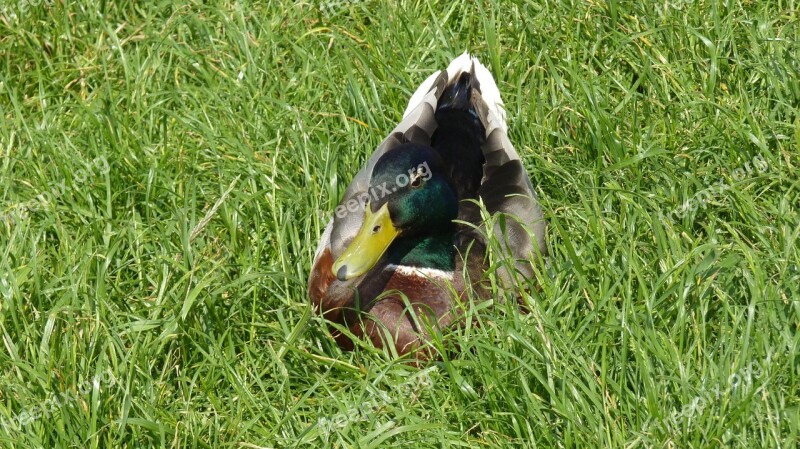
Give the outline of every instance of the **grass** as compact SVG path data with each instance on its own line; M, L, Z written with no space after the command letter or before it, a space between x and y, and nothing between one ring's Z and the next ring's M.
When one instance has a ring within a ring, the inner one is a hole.
M351 0L331 3L220 1L160 2L18 1L0 9L0 448L211 447L446 447L795 448L800 441L800 167L800 6L795 0L751 0L448 2ZM312 253L323 228L354 172L398 121L415 86L465 49L477 54L495 74L507 106L511 136L533 179L550 225L548 263L526 300L528 314L501 303L474 312L481 325L453 332L463 353L417 370L367 346L348 354L331 343L323 322L311 313L305 289Z

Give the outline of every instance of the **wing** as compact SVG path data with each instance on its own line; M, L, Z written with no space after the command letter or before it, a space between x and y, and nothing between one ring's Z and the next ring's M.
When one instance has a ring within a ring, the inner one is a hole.
M497 219L491 232L498 239L505 254L515 259L517 268L526 278L532 275L531 261L546 255L546 224L530 179L514 147L508 138L506 116L499 90L490 72L477 59L465 53L451 63L447 70L449 80L457 80L460 73L470 71L475 82L471 101L486 130L486 141L481 148L484 157L483 178L477 194L491 215L506 214L504 229ZM463 203L459 213L460 220L479 225L477 229L464 231L472 238L479 239L488 246L488 231L481 218L480 210L474 202Z

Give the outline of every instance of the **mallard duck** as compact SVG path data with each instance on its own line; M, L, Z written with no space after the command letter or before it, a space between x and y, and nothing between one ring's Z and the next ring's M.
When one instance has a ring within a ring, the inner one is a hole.
M487 68L466 52L424 81L411 97L401 122L384 140L353 179L327 225L316 250L308 284L309 294L315 309L329 321L334 338L343 348L353 349L352 337L369 338L376 347L392 347L397 356L412 352L429 339L431 330L445 328L460 319L462 301L488 297L488 289L476 287L488 266L486 254L490 233L495 235L504 252L515 260L510 266L516 273L500 270L503 279L533 276L533 265L545 255L545 223L531 182L507 134L505 114L497 85ZM492 230L482 219L480 203L489 214L507 214L507 220L493 220Z

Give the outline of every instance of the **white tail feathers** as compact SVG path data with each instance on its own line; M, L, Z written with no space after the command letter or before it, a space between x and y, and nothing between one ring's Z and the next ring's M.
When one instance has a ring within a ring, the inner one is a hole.
M402 117L405 118L424 101L425 98L432 88L434 83L440 74L442 72L438 71L430 75L417 89L410 99L407 107Z
M450 63L446 70L449 83L456 81L461 73L474 70L480 89L481 96L485 104L488 115L486 119L486 127L487 135L496 128L500 128L507 133L506 115L499 90L494 79L488 69L476 58L465 52ZM438 71L429 76L418 88L412 96L404 113L404 118L410 114L414 109L422 103L442 72Z

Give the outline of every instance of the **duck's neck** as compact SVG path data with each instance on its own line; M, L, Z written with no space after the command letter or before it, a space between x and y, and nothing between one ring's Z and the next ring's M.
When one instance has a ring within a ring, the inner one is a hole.
M455 250L452 231L437 234L415 237L409 237L397 240L392 246L389 256L389 263L393 265L435 269L445 271L451 271L455 269Z

